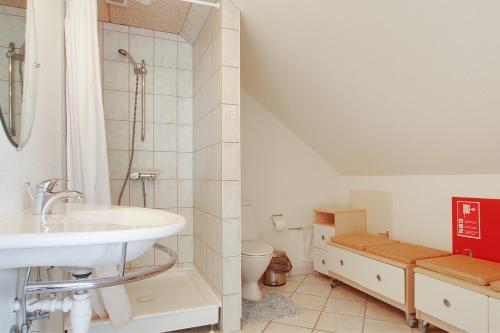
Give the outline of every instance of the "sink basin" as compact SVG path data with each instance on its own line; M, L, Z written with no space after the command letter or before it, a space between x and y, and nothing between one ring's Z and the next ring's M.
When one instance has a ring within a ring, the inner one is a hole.
M134 207L106 206L79 204L63 204L53 210L53 214L46 216L46 225L42 227L42 219L40 215L32 215L30 211L12 215L0 215L0 269L17 268L32 266L66 266L91 268L112 265L120 264L122 243L127 242L127 261L133 260L143 254L153 246L155 242L162 238L177 234L184 228L186 223L184 218L178 215L160 210Z

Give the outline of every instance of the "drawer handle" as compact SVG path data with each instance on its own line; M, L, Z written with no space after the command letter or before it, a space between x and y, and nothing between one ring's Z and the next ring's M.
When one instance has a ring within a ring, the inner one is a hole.
M378 275L377 273L376 277L377 281L381 282L382 280L382 278L379 273Z
M340 265L343 266L344 265L344 261L342 260L340 260Z
M321 235L321 239L324 240L325 240L325 236L323 235Z
M326 263L326 262L323 258L322 260L322 264L325 265Z
M445 298L444 300L443 298L443 305L448 308L451 307L451 304L449 300Z

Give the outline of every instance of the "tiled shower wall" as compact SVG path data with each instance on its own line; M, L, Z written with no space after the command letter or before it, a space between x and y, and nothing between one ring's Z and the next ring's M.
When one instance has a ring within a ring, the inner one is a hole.
M194 76L194 214L195 264L199 271L205 275L219 295L223 304L221 316L221 330L227 333L240 330L241 306L241 267L240 248L241 244L240 229L241 193L240 178L240 11L230 0L222 0L220 10L212 9L194 44L193 50Z
M138 93L135 144L134 169L157 169L160 173L154 182L148 181L146 186L147 198L147 207L165 210L183 215L188 222L188 227L180 234L163 240L162 243L178 251L178 266L193 265L193 129L192 66L192 46L177 35L161 32L108 23L99 23L98 27L102 65L103 98L106 127L110 181L113 203L117 203L120 190L127 173L132 134L136 77L132 64L128 63L128 58L118 53L118 49L122 48L130 52L137 62L145 59L147 70L145 82L146 100L145 116L146 124L146 137L144 142L141 141L141 95ZM122 205L143 206L142 181L129 181L123 196ZM151 250L140 258L132 262L128 268L146 267L160 264L165 260L162 253ZM139 92L143 89L139 79Z

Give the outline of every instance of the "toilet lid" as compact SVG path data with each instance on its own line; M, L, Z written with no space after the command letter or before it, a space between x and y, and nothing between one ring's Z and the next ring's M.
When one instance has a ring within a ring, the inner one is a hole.
M243 241L241 244L241 253L245 255L256 256L268 255L273 253L273 248L268 244L264 242L256 240L252 240L254 241Z

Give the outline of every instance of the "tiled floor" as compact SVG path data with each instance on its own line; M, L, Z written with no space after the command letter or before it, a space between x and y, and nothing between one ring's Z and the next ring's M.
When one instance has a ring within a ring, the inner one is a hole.
M287 284L281 287L274 287L262 286L263 295L274 291L291 299L305 309L304 313L297 316L261 323L245 325L242 330L243 333L322 333L326 332L343 333L419 333L419 329L407 327L405 313L344 284L332 289L330 285L330 280L327 276L311 274L307 275L292 275ZM181 332L208 332L208 328L200 328L195 330L186 330ZM444 333L440 329L433 327L428 332L437 333Z
M305 310L303 314L270 322L246 325L241 332L248 333L320 333L324 332L345 333L418 333L419 329L412 329L407 326L405 316L403 312L371 297L344 284L332 289L329 278L325 276L309 274L309 275L293 275L284 287L271 287L263 286L263 294L275 291L301 305ZM429 332L444 332L433 327Z

